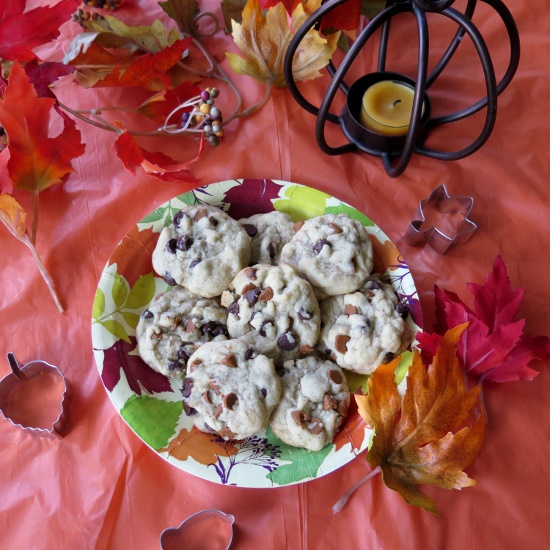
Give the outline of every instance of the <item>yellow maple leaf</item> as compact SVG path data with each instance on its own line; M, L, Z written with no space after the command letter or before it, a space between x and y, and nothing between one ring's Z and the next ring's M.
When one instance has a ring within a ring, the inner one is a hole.
M0 194L0 219L12 233L16 236L24 237L26 234L26 224L25 226L26 213L24 209L14 197L9 194Z
M286 52L294 34L314 11L321 5L321 0L311 0L305 4L301 1L294 10L290 22L283 2L268 9L264 17L258 0L248 0L242 15L242 25L232 19L232 34L234 41L244 55L245 59L235 54L225 53L232 68L236 73L248 75L263 83L279 86L286 86L283 71L283 64ZM320 70L327 65L337 46L339 32L325 37L318 31L312 28L306 35L300 44L294 56L292 69L295 80L307 80L321 76Z

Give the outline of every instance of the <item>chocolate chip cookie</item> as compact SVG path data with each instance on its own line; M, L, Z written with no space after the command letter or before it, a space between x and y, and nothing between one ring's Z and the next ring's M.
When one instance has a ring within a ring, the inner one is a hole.
M288 359L300 357L312 351L318 339L320 327L320 314L318 302L310 284L299 276L293 268L286 264L275 266L264 264L258 264L244 269L235 277L228 290L222 294L222 305L228 308L228 331L231 337L243 339L262 353L271 357L279 364Z
M203 204L185 207L174 216L172 224L162 230L152 257L153 267L164 279L170 285L180 284L195 293L205 297L219 296L239 271L249 263L251 242L245 230L239 223L217 207Z
M168 376L180 377L185 373L187 360L201 344L214 340L226 340L228 336L226 324L228 311L219 304L219 299L203 298L180 286L174 288L158 295L141 315L136 330L139 354L144 361L155 370Z
M398 299L391 285L383 282L378 276L374 275L363 284L358 292L328 298L321 302L322 327L320 340L340 367L362 374L370 374L382 363L388 362L407 348L411 340L411 333L404 320L409 310Z
M258 353L253 347L241 340L235 339L222 342L211 342L200 347L189 359L187 376L183 382L182 392L184 408L187 415L193 417L195 426L204 432L217 434L225 439L243 439L265 428L269 417L280 399L281 386L272 359Z
M359 221L350 218L344 214L328 214L306 220L289 243L284 246L281 255L281 262L286 262L294 266L312 285L318 298L352 292L358 289L371 272L373 264L373 254L372 245L367 231Z
M239 222L246 230L252 241L251 255L249 263L252 265L259 263L265 263L275 265L279 263L280 254L284 245L291 240L295 233L294 227L294 223L288 214L277 211L258 214L239 220Z
M343 372L334 362L312 355L302 359L284 362L284 373L281 380L282 386L281 400L271 417L269 423L276 436L289 445L306 448L312 451L318 451L333 440L336 433L346 418L350 399L350 392Z

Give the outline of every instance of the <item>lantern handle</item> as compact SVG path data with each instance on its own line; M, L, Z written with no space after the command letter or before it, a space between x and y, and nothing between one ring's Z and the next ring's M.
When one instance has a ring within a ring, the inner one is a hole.
M341 118L329 113L329 109L344 77L360 51L368 40L379 27L396 14L410 11L411 7L406 3L398 3L390 6L375 16L360 33L334 74L319 109L314 108L308 111L317 114L315 133L318 145L323 152L330 155L336 155L355 150L357 146L350 144L335 148L328 145L325 138L324 131L326 120L340 124ZM303 39L297 34L291 42L286 55L293 56L297 46L291 51L290 49L296 39ZM335 0L326 4L334 7L342 0ZM288 56L285 60L285 78L287 78L286 68L288 70ZM290 91L297 90L293 78L292 80L294 87ZM300 29L307 25L306 23Z
M499 83L495 84L496 88L496 96L500 95L513 79L519 65L520 53L520 42L518 29L511 13L501 0L481 0L494 9L501 18L507 30L510 43L510 60L506 71ZM443 124L463 119L479 111L488 105L490 101L489 96L487 96L467 108L457 112L434 118L430 121L430 126L434 127ZM465 26L469 25L474 31L478 31L471 24L471 18L453 9L450 9L442 14L448 17L454 21L465 31ZM483 65L485 56L491 66L490 55L480 34L479 36L483 45L483 57L476 45ZM428 78L429 85L433 79L431 74ZM471 39L473 40L472 34L468 33ZM450 60L446 59L445 65ZM434 71L438 70L439 64Z
M329 0L328 2L321 5L299 28L290 42L285 55L283 66L284 77L288 88L291 94L300 106L308 112L316 116L319 114L319 108L310 103L300 92L293 77L292 62L298 47L308 32L320 22L323 16L337 6L348 0ZM326 118L331 122L339 125L339 116L331 113L327 113ZM329 62L329 74L331 71L331 66L334 70L334 65Z

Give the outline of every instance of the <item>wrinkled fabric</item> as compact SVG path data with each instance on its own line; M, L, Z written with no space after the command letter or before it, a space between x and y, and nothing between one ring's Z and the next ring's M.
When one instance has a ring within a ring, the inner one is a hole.
M12 350L22 364L38 357L61 368L74 392L70 432L60 441L30 437L0 418L0 548L20 549L158 549L161 530L178 525L188 516L205 508L218 508L237 517L233 548L276 550L356 548L365 550L408 548L460 550L550 548L550 448L548 444L550 373L548 364L531 363L541 373L531 382L486 385L484 393L489 422L480 455L466 472L479 483L461 491L426 490L440 508L440 518L410 506L377 475L354 494L342 512L333 516L331 507L345 491L370 471L365 454L326 477L295 486L258 490L216 485L179 470L152 452L120 418L105 392L92 355L91 308L100 273L116 245L134 224L160 204L185 190L182 185L163 183L139 171L135 177L126 172L112 151L114 135L77 121L87 152L73 162L76 172L63 184L41 194L37 249L54 280L66 312L59 315L27 249L0 226L2 265L0 273L0 356ZM207 148L192 170L202 184L235 178L281 179L315 187L355 206L378 224L400 250L416 281L426 328L434 324L434 283L469 300L467 282L483 283L497 254L503 257L513 287L523 287L526 293L520 309L530 335L550 335L549 217L550 213L550 147L547 54L550 50L550 27L543 6L522 0L507 3L519 26L523 52L517 75L499 99L496 127L484 147L468 158L448 163L414 155L405 173L397 179L388 178L378 158L357 153L334 157L321 153L314 140L315 118L301 109L286 89L275 89L262 111L227 125L221 147ZM476 202L470 217L479 227L471 241L440 256L428 247L410 247L402 237L420 201L443 182L451 194L472 196ZM476 102L482 92L481 73L474 49L465 42L432 92L436 115ZM60 100L76 109L121 102L133 92L112 90L84 91L66 77L55 89ZM506 68L508 52L501 25L483 4L474 20L487 41L499 79ZM479 132L485 116L482 112L467 121L436 130L427 144L449 150L465 147ZM403 16L393 30L388 68L413 73L415 36ZM128 0L117 14L129 24L150 24L154 18L169 21L155 2ZM147 147L184 160L189 141L165 138L147 140ZM55 45L38 49L43 59L60 59L78 28L68 23ZM262 99L264 89L247 76L231 75L249 107ZM445 50L446 23L439 24L435 15L429 18L434 33L430 46L436 57ZM327 77L299 85L312 103L319 105L329 81ZM357 74L375 71L376 55L371 45L353 65ZM216 53L236 50L230 38L220 33L206 44ZM325 136L332 146L346 142L338 127L328 123ZM222 85L218 103L227 114L235 103L229 91ZM0 358L0 377L9 373L8 362ZM221 15L218 2L200 2Z

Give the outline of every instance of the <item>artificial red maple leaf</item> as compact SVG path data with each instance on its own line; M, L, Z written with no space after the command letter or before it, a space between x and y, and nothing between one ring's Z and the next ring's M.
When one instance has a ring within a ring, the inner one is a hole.
M397 390L393 369L385 365L375 370L368 384L368 396L355 396L361 414L369 424L374 427L375 435L367 456L369 463L382 471L383 479L386 486L398 492L407 502L437 514L437 508L434 502L419 489L419 485L428 484L447 489L459 489L476 484L462 470L474 461L482 444L485 427L484 417L480 416L470 425L470 421L478 403L479 386L468 390L456 355L456 344L466 326L462 325L451 330L441 339L432 364L426 368L419 353L415 352L407 377L407 390L402 400Z
M474 296L474 307L473 311L461 301L457 294L435 287L437 323L436 334L418 333L419 346L426 357L434 356L442 332L468 321L469 325L458 345L459 359L465 371L483 381L504 382L520 380L531 380L539 373L527 366L534 359L547 360L550 356L550 339L546 337L533 338L523 333L525 319L515 321L523 296L523 289L512 290L503 259L498 255L493 264L493 270L483 285L471 283L467 285Z
M61 77L70 74L76 70L74 67L58 62L47 62L39 63L35 58L25 64L24 68L30 82L36 90L38 97L47 97L57 99L50 87L56 81Z
M329 30L332 32L339 30L347 30L351 31L356 30L359 25L360 19L361 0L349 0L330 11L323 18L321 24L321 31ZM260 5L263 10L273 7L280 3L282 3L290 17L300 0L260 0Z
M175 183L180 182L186 182L190 184L189 189L198 181L190 171L189 166L198 159L202 151L203 140L201 136L199 150L197 157L185 163L177 163L175 160L161 152L151 152L144 149L138 145L126 129L120 134L115 142L113 147L126 169L135 176L137 168L141 166L147 174L151 175L163 181Z
M154 54L147 53L134 58L129 66L125 67L120 65L115 66L112 71L104 78L96 82L93 87L150 87L154 81L160 81L165 87L169 87L171 82L170 78L166 73L180 61L183 53L189 46L191 42L191 38L187 38L176 41L171 45Z
M325 32L329 30L333 32L337 30L354 31L358 28L360 21L361 0L349 0L342 4L327 13L323 18L321 22L321 30Z
M274 7L280 3L283 4L290 17L291 15L297 5L302 0L259 0L260 7L264 10Z
M8 82L8 86L0 103L0 122L8 135L10 157L7 163L10 178L16 188L33 192L41 191L55 184L61 183L63 177L74 170L71 163L74 158L84 153L85 148L80 139L80 133L72 119L65 118L63 132L53 138L48 136L50 113L56 101L50 98L39 98L35 89L19 63L14 62Z
M68 20L75 9L75 0L62 0L54 6L42 6L25 12L26 0L5 0L0 8L0 58L11 60L28 61L36 57L32 49L56 38L59 34L59 28L62 23Z
M7 166L10 156L9 149L5 148L0 153L0 194L11 194L13 191L13 183L10 178L8 172Z

